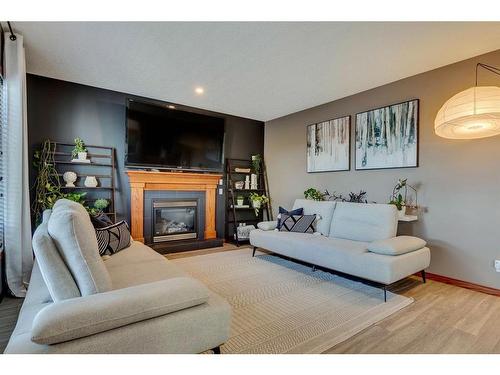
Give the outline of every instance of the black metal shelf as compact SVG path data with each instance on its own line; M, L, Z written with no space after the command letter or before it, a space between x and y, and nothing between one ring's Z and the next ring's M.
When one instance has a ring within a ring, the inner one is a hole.
M76 162L66 161L54 160L55 165L56 164L60 164L84 166L95 166L106 167L110 167L114 168L115 167L111 164L103 163L91 163L93 162L88 163ZM86 146L89 147L91 146Z
M62 179L64 173L70 168L64 167L57 168L58 165L63 166L72 166L72 170L77 174L77 178L83 179L90 175L96 177L96 179L107 179L106 186L87 187L85 186L65 187L63 182L60 188L66 191L101 191L104 196L110 203L107 209L110 212L105 212L106 215L111 216L113 221L116 222L115 194L116 190L115 182L116 164L115 149L111 147L91 145L86 145L87 150L87 156L90 160L90 163L86 163L72 162L72 151L75 145L74 143L52 142L54 144L53 153L58 177ZM99 174L85 173L87 167L92 167L109 168ZM104 197L92 194L90 198L85 200L88 204ZM66 156L68 160L63 160ZM56 156L59 160L55 160Z
M248 239L239 239L237 229L240 223L245 223L256 224L264 220L264 214L268 220L272 220L272 211L270 202L262 207L257 217L244 219L255 208L251 207L242 207L238 208L236 204L236 197L241 194L247 199L250 193L255 193L264 194L269 198L267 179L265 171L265 165L263 161L260 162L260 173L255 173L257 176L257 185L260 189L236 189L233 184L237 181L241 181L241 176L252 174L253 164L251 160L245 159L226 159L226 182L227 186L226 215L226 238L228 241L235 242L238 247L242 241L247 243ZM250 172L236 172L235 169L239 167L245 168L250 167Z

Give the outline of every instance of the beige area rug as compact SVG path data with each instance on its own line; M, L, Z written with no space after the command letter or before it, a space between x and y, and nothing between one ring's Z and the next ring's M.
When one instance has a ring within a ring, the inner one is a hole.
M172 260L194 277L206 284L211 290L227 299L233 310L230 339L221 349L223 353L320 353L351 337L362 330L378 322L413 302L411 298L389 293L387 304L383 300L383 290L322 271L312 272L311 268L279 257L258 252L256 257L252 257L250 247L239 250L216 253Z

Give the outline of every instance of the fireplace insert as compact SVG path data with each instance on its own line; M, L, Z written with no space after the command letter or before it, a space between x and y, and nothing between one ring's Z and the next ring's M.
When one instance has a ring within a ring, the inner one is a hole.
M198 237L197 218L197 208L198 204L197 200L161 200L153 202L153 214L152 218L153 234L153 243L168 241L190 239L195 239Z

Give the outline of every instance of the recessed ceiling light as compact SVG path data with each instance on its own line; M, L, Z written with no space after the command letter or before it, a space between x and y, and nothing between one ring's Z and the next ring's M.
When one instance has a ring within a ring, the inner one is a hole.
M204 92L204 88L202 87L196 87L195 89L195 93L199 95L203 94Z
M168 105L167 107L170 109L174 109L177 108L173 105Z

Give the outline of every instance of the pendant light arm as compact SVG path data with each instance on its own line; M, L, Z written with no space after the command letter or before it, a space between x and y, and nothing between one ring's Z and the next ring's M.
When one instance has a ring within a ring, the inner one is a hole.
M479 68L482 68L491 72L495 74L500 75L500 68L496 67L481 63L477 63L476 67L475 76L475 85L477 88L478 84L478 72Z

